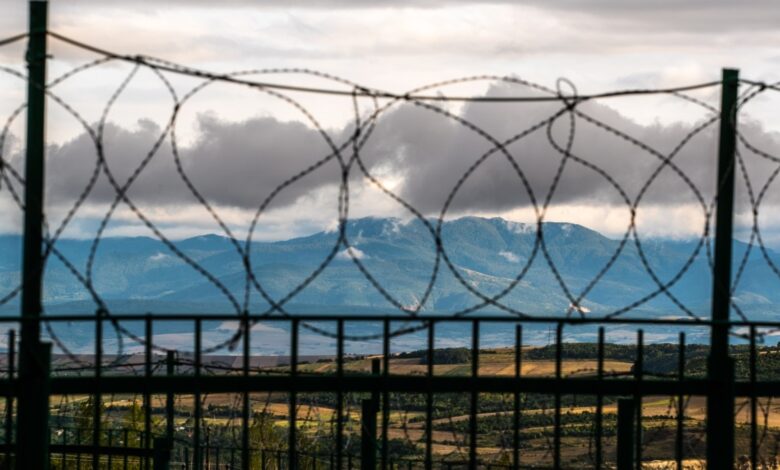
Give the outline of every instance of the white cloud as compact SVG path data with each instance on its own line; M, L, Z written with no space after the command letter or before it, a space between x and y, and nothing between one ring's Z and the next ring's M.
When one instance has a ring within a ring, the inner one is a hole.
M517 255L511 252L507 251L502 251L498 253L499 255L500 256L504 258L508 261L512 263L517 263L521 260L520 259Z

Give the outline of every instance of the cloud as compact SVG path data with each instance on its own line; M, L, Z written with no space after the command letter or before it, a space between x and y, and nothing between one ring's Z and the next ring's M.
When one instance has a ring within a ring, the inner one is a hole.
M247 208L257 208L275 187L327 155L330 150L317 132L299 123L278 121L272 118L257 118L237 123L223 122L205 115L200 117L198 139L193 145L181 151L181 168L199 191L211 202L220 205ZM47 191L52 199L74 200L86 186L97 162L95 146L85 133L72 140L50 149L47 163L50 176ZM179 174L170 142L166 141L141 171L128 193L133 200L158 205L197 202ZM113 125L107 126L105 136L105 155L108 169L121 187L136 170L162 132L159 128L147 121L142 121L136 130L129 130ZM302 195L338 179L338 166L331 162L303 179L297 187L304 190L280 192L275 205L287 205ZM111 202L117 193L102 172L90 196L91 202Z
M737 30L775 29L777 15L780 11L778 3L771 0L759 0L751 3L749 7L726 0L666 0L651 2L612 0L532 0L523 4L546 10L561 16L589 16L599 18L606 23L614 24L619 21L636 25L645 25L666 30L687 30L722 33ZM122 4L123 10L156 12L173 9L233 10L238 12L247 10L265 12L281 8L289 9L289 3L279 0L260 2L249 0L226 0L219 2L204 0L177 0L165 2L164 6L153 0L131 0ZM418 10L434 10L458 7L515 6L517 2L509 0L403 0L392 4L397 8L412 8ZM388 10L384 2L368 2L360 0L308 0L295 2L294 9L300 11L312 10L321 11ZM88 8L114 8L105 2L97 0L70 0L62 10L76 12ZM1 4L17 3L19 0L4 0Z
M776 2L762 0L748 7L728 1L674 1L644 2L609 0L570 0L518 2L507 0L407 0L392 3L343 0L312 0L291 4L279 0L263 2L240 0L217 2L204 0L103 2L96 0L73 0L66 2L52 2L50 20L55 31L126 54L151 54L175 61L227 61L243 65L249 57L317 61L381 55L386 61L390 55L421 56L443 55L480 57L484 61L504 55L514 59L532 54L588 52L593 54L653 51L668 53L670 48L690 50L694 63L704 60L702 50L728 57L724 45L754 48L753 55L772 48L778 37L775 22L780 8ZM25 8L14 8L19 0L0 1L0 28L14 32L25 30ZM52 40L58 57L85 57Z
M398 195L425 215L437 216L446 205L449 215L526 212L515 220L534 222L534 205L540 209L548 197L552 213L555 207L616 208L627 216L624 196L633 202L641 195L638 217L650 211L652 219L685 226L701 217L700 195L708 205L714 196L718 126L717 121L685 144L673 160L681 174L663 165L647 148L668 156L698 124L690 123L640 125L603 103L585 103L576 108L584 114L576 118L571 152L579 161L569 160L558 175L563 156L555 147L566 147L570 120L565 114L550 127L551 143L545 126L506 147L507 154L494 152L475 168L475 163L495 146L491 139L502 142L557 113L559 103L492 104L470 103L456 114L489 135L489 139L445 115L408 103L382 114L361 153L367 168ZM270 194L277 194L268 208L287 212L272 221L283 225L298 216L319 221L327 210L330 222L336 214L341 169L334 158L320 167L312 166L331 151L319 132L302 123L265 116L230 122L208 114L199 115L196 137L180 148L180 166L200 195L236 224L247 224L251 215ZM178 171L170 141L166 140L131 186L128 195L141 209L174 226L179 219L210 218L204 209L196 213L185 209L199 204ZM94 145L84 133L49 150L47 197L50 205L63 211L79 197L91 177L96 161ZM144 119L131 129L110 124L106 129L105 147L107 166L121 185L135 172L160 135L161 128ZM405 215L401 207L371 184L353 167L350 182L350 205L362 208L348 215ZM93 218L102 216L117 194L101 173L80 215L91 214ZM780 151L780 137L741 115L740 129L751 144L770 153ZM754 192L765 182L775 166L741 147ZM495 97L529 92L516 86L492 84L486 95ZM737 203L740 211L746 212L747 190L740 173ZM589 120L595 120L630 136L642 145L626 141ZM337 144L345 142L351 130L344 128L327 131ZM764 209L780 204L779 193L770 188L765 197ZM298 180L292 178L308 168L315 170ZM21 168L18 152L11 163ZM645 183L660 169L652 183L645 187ZM660 227L661 232L675 231L673 227ZM699 121L710 116L704 111ZM519 225L524 231L533 226Z
M494 148L494 144L471 130L424 109L404 107L384 118L379 124L374 150L404 175L401 194L424 213L435 213L449 202L451 212L472 210L497 211L542 204L549 195L552 204L588 203L592 205L624 205L624 197L633 202L640 196L643 204L666 204L670 206L697 203L699 194L708 205L714 194L718 123L713 123L686 143L672 160L682 174L662 165L662 159L682 143L697 124L639 125L604 104L586 103L577 108L589 118L577 117L571 152L579 161L569 160L556 181L562 157L555 147L565 148L570 124L565 115L552 126L551 132L555 145L550 143L544 126L526 137L507 146L508 155L495 151L473 173L467 174L479 157ZM502 142L542 121L559 110L559 104L534 104L499 106L474 103L465 106L460 116ZM752 144L771 153L780 150L778 135L766 131L757 123L743 119L740 129ZM773 167L768 161L745 152L749 176L756 182L763 181ZM486 95L495 97L523 93L516 87L495 84ZM616 129L642 145L637 145L615 135L611 129ZM644 185L659 168L662 168L648 187ZM612 128L605 129L587 119L592 119ZM468 174L462 186L453 192L463 177ZM740 183L739 192L746 194L744 184ZM657 155L642 147L651 148Z
M507 251L502 251L498 253L499 255L500 256L504 258L508 261L512 263L517 263L521 260L520 259L517 255L511 252Z

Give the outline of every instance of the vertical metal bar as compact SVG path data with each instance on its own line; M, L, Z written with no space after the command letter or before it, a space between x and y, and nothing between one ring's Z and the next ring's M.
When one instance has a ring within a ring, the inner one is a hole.
M210 429L208 425L205 428L205 466L207 470L210 466L211 449L210 442Z
M751 387L750 404L750 418L751 422L750 431L750 455L751 469L758 470L758 430L757 423L758 419L757 400L755 386L757 378L756 361L757 363L756 350L756 327L752 324L750 328L749 377Z
M338 469L342 469L343 461L343 418L344 398L343 391L340 387L337 392L336 427L336 464ZM344 374L343 365L344 357L344 320L340 318L337 322L337 376L340 384L342 379Z
M361 423L360 429L361 433L360 440L360 468L363 470L369 469L376 470L376 416L379 406L379 395L377 391L372 390L370 399L362 401L360 417ZM380 363L379 359L371 359L371 375L378 378L380 371Z
M107 445L110 449L113 445L113 433L111 429L107 429ZM107 457L107 464L109 470L113 470L113 453L109 453Z
M46 78L48 1L29 1L29 38L27 54L28 77L27 90L27 111L24 230L22 278L20 366L20 388L26 391L19 396L17 427L17 469L44 469L49 467L48 442L48 426L49 396L48 383L50 346L40 343L40 318L42 310L42 293L43 259L42 254L43 224L45 132L45 94Z
M595 469L600 470L602 466L602 460L603 456L602 452L603 426L603 395L600 390L596 397L595 446ZM597 357L597 378L600 385L604 378L604 352L605 332L604 327L599 327L598 332Z
M5 424L5 442L6 446L5 459L7 463L6 467L10 469L11 455L11 447L13 443L13 418L14 398L13 394L6 395ZM8 332L8 353L7 357L8 365L8 380L13 383L15 376L15 347L16 342L15 333L13 329Z
M561 395L560 390L562 386L561 377L562 379L562 337L563 323L558 322L556 329L555 370L555 378L558 384L554 398L554 424L553 455L553 467L557 469L561 468L560 454L561 434Z
M520 464L520 420L521 416L520 397L520 393L516 390L513 395L514 400L513 413L513 455L512 461L514 468L519 468ZM522 325L516 325L515 338L515 359L514 357L515 367L514 374L516 381L520 382L522 371Z
M376 403L374 398L361 400L361 451L360 466L361 470L376 470Z
M733 363L729 355L729 317L731 297L731 270L732 252L735 154L736 150L737 100L739 81L739 70L724 69L722 73L722 85L718 167L717 196L712 302L712 312L711 345L708 368L708 377L711 382L707 403L707 462L709 470L731 470L734 462L734 397L733 384L734 374Z
M675 449L675 458L677 470L683 470L683 458L684 420L684 414L685 410L684 401L684 396L681 391L677 396L677 407ZM678 359L678 379L681 386L685 379L685 332L680 332L679 336Z
M634 400L636 411L636 421L635 444L636 448L634 456L637 470L641 470L643 429L642 431L642 411L643 397L637 390ZM637 355L634 370L635 379L638 386L643 379L644 359L643 329L637 330Z
M173 439L174 435L174 395L171 391L166 394L166 437L171 440ZM166 375L172 378L175 374L175 351L169 350L166 355Z
M129 431L128 429L124 429L123 436L124 446L125 448L129 447ZM128 455L129 454L125 453L123 459L123 470L128 470L128 466L129 462Z
M169 470L170 466L169 466L171 455L171 442L166 438L154 438L153 459L153 470Z
M230 452L230 469L233 470L235 467L235 448L231 447Z
M66 462L66 454L64 448L64 444L68 443L67 442L67 437L68 433L66 428L63 431L61 442L63 445L63 451L61 455L61 459L63 463L63 470L65 469L64 462Z
M634 433L635 429L634 420L636 413L634 399L618 399L617 434L617 470L633 470L634 466L634 459L635 443Z
M476 380L478 376L479 362L479 321L475 319L472 323L472 356L471 367L472 385L470 405L469 426L469 470L476 470L477 466L477 425L478 403L478 394L476 386Z
M81 428L77 426L76 431L76 442L79 447L82 443L81 432ZM77 450L76 459L76 464L77 470L81 470L81 454L80 450Z
M425 459L425 470L432 470L432 435L433 431L432 427L433 397L430 386L426 395L426 412L425 416L426 424ZM431 320L428 327L427 350L427 375L429 382L431 386L431 381L434 374L434 349L435 335L434 322Z
M200 470L202 461L201 456L201 404L201 394L199 390L195 390L193 406L194 410L193 451L193 469ZM200 318L195 319L194 358L194 373L195 377L200 377L201 373L202 331L202 322Z
M379 378L381 371L381 361L377 358L373 358L371 362L371 375L375 378ZM379 407L379 395L378 388L374 388L371 393L371 397L374 401L377 412Z
M25 176L24 234L23 249L22 319L29 320L22 322L21 343L37 343L40 339L40 325L38 321L42 310L42 286L43 266L42 251L43 235L42 230L45 170L45 94L46 78L48 1L29 1L29 38L27 54L28 80L27 122Z
M95 321L95 368L94 372L95 376L95 390L93 396L93 430L92 443L93 447L92 458L92 464L93 468L98 468L100 456L98 450L100 443L101 423L102 398L100 393L102 370L102 349L103 335L102 320L99 313Z
M297 418L297 395L295 391L291 391L289 397L288 454L288 459L290 468L297 468L296 454L297 450L297 438L296 434ZM291 327L291 343L290 374L293 379L297 378L298 372L299 326L299 320L294 318Z
M248 391L243 391L242 400L242 470L249 470L250 466L249 436L250 406L250 396ZM250 367L251 331L251 326L248 315L245 315L243 319L244 324L243 353L243 375L246 379L249 375Z
M151 314L145 317L145 364L144 373L147 380L152 376L152 362L153 358L152 353L153 335ZM151 430L152 423L151 419L152 417L151 396L148 390L144 390L143 397L144 421L144 434L143 445L144 449L148 450L152 449ZM149 469L150 465L149 458L145 456L142 468Z
M382 386L382 427L381 470L387 470L388 464L388 440L389 416L389 392L386 386ZM386 318L383 323L383 368L382 372L385 379L389 376L390 360L390 320Z

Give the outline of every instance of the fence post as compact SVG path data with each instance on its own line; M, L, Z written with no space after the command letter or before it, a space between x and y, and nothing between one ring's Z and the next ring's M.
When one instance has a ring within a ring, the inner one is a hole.
M734 374L733 363L729 355L729 317L731 294L731 270L733 223L734 177L736 140L736 112L739 75L738 69L723 69L722 74L722 85L718 167L714 268L713 275L711 345L708 361L709 394L707 401L707 465L710 470L733 469L734 455L734 395L733 386Z
M631 398L618 399L617 428L617 470L633 470L634 466L635 436L635 431L634 418L636 414L635 405L635 400Z
M210 441L209 428L208 425L205 429L205 468L209 469L210 463Z
M17 424L17 468L26 470L33 469L47 469L49 465L48 444L48 417L49 405L48 378L51 346L40 342L40 324L43 264L42 248L43 236L42 228L43 216L44 179L45 111L46 62L47 52L47 18L48 2L39 0L30 0L29 5L29 38L27 56L28 75L27 124L25 176L25 203L21 315L22 319L21 329L19 387L24 393L20 394Z
M362 400L361 419L361 470L375 470L376 466L376 428L377 424L376 415L378 411L378 392L372 391L371 398ZM380 359L372 359L372 376L378 378L380 371Z
M169 470L172 446L172 439L166 437L166 438L154 438L153 461L153 470Z
M375 470L376 438L376 405L373 399L362 399L361 420L361 470Z
M289 393L289 409L288 416L289 420L288 429L288 467L297 469L297 394L294 390ZM292 379L296 379L298 372L298 358L299 324L297 319L293 319L291 326L290 366L290 375Z
M5 458L7 468L11 468L11 447L14 441L13 436L13 421L14 395L9 393L6 397L5 405L5 443L6 447ZM16 345L15 332L13 329L8 332L7 358L8 376L9 381L15 380L15 357L16 353L15 349Z
M166 395L166 437L169 439L173 439L174 433L174 394L169 391ZM175 352L169 349L166 356L166 373L169 378L175 375Z

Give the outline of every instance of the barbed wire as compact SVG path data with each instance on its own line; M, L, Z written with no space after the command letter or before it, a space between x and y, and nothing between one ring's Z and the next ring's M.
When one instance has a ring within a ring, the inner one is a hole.
M389 333L394 338L428 329L436 321L416 319L433 297L437 280L446 274L456 280L464 292L477 299L473 304L448 313L450 317L461 317L489 308L523 319L534 314L513 306L508 298L527 278L535 262L547 266L568 305L564 318L585 314L585 301L631 246L654 288L637 299L602 314L605 320L618 319L660 297L669 300L685 317L701 319L673 290L702 256L712 270L711 224L717 196L708 196L678 162L680 153L721 119L717 108L686 93L720 88L720 80L677 87L621 90L581 95L571 81L561 78L553 89L518 77L481 75L445 80L398 93L371 88L338 76L304 68L272 68L215 73L148 56L119 54L49 31L50 38L99 56L54 78L43 88L49 98L77 122L94 148L95 165L84 169L87 181L57 226L47 224L42 259L56 258L86 291L95 305L96 318L110 323L117 337L117 355L99 368L141 375L148 365L155 372L164 362L127 364L126 340L162 353L172 349L138 334L114 318L109 304L96 286L96 262L102 240L120 208L127 208L171 253L219 291L240 321L227 338L201 350L205 355L236 347L259 321L253 316L295 318L288 306L322 274L341 253L345 253L363 277L391 307L408 315L409 320ZM321 139L328 151L302 170L279 182L257 206L242 241L196 184L183 162L177 129L182 110L206 88L219 82L264 94L290 107ZM488 293L470 281L453 257L443 234L444 225L469 179L493 160L505 161L535 218L533 243L527 257L499 293ZM423 210L381 181L363 155L381 119L402 105L411 105L433 119L444 120L483 142L488 149L475 157L449 190L438 214ZM252 261L252 245L262 217L282 192L330 163L339 169L337 205L338 223L335 240L312 271L284 294L273 295L261 280ZM551 254L545 235L546 221L568 167L581 168L599 177L605 187L613 190L630 214L628 224L605 262L579 290L572 286ZM351 183L358 176L403 208L411 218L421 224L433 247L430 273L414 306L397 297L357 254L356 245L349 235ZM244 280L241 293L230 288L226 282L179 246L128 195L166 143L170 148L176 173L198 205L209 214L241 261ZM692 196L704 222L682 265L669 276L662 276L652 264L636 223L640 208L654 184L666 172L681 181L681 192ZM105 146L106 129L112 110L142 69L152 72L170 98L171 110L153 143L123 181L112 168ZM603 99L661 94L701 108L706 114L665 152L590 113L581 105ZM755 144L739 129L735 173L745 186L751 213L751 225L746 246L738 261L729 297L735 312L745 321L749 318L734 296L745 276L752 250L758 250L769 269L780 279L780 268L773 259L761 230L758 212L780 171L780 158ZM577 153L575 142L578 126L591 126L653 160L655 165L634 194L605 167ZM113 61L132 66L103 105L98 121L93 124L56 92L59 85L86 71ZM522 106L532 103L550 103L558 107L504 139L445 106L449 103L482 103L500 106ZM77 217L102 177L115 193L92 238L84 269L78 268L57 245ZM523 160L509 147L535 135L542 135L557 159L549 187L539 192ZM340 97L351 103L351 131L339 136L325 128L310 109L292 96L303 93ZM13 203L23 212L24 176L4 152L12 127L26 109L26 102L12 106L0 133L0 192L6 189ZM443 87L476 83L503 84L528 90L531 95L465 96L443 94ZM94 370L95 364L78 357L44 316L48 336L69 359L69 364L53 369L58 373L77 374ZM746 106L765 93L780 91L780 84L741 80L746 87L730 115L735 121ZM339 335L313 322L300 322L301 327L327 338L348 341L369 341L383 338L383 333ZM318 420L314 440L334 435L337 417L326 420L314 415L313 405L300 403L304 421ZM333 88L301 86L284 82L260 81L253 76L302 76L327 81ZM750 154L774 165L761 185L750 176L746 159ZM454 415L445 407L455 446L454 455L467 455L468 435L457 436ZM399 428L407 441L420 446L429 428L416 439L411 436L407 409L402 410ZM172 84L169 73L201 80L181 94ZM205 374L241 372L242 368L232 365L202 364ZM11 303L22 290L21 281L0 294L0 306ZM760 445L766 443L771 402L760 406L764 422ZM27 81L26 75L10 67L0 66L0 72ZM10 45L28 37L25 33L0 40L0 46ZM258 295L269 307L253 312L252 295ZM568 376L592 373L596 370L587 367L568 371ZM271 393L267 393L261 413L270 413ZM176 367L194 367L194 361L179 358ZM628 372L609 372L606 377L628 376ZM347 398L343 412L349 418L351 401ZM236 401L228 425L238 417ZM64 413L71 405L63 400L58 409ZM257 366L251 373L274 373ZM669 410L677 410L676 398L669 401ZM352 433L348 433L344 445L348 449ZM760 331L759 336L773 334L773 330ZM548 453L553 445L547 435Z
M582 313L581 303L619 258L630 237L634 243L641 262L658 289L604 317L617 316L635 309L660 295L667 296L686 316L697 316L668 290L678 282L708 243L711 214L701 193L689 177L671 160L692 138L717 120L715 115L689 132L668 156L577 109L582 102L599 98L645 94L668 94L698 104L715 114L715 108L680 92L715 87L719 82L664 89L627 90L593 95L579 95L571 82L559 80L556 90L513 77L481 76L445 81L397 94L370 89L345 79L305 69L273 69L245 71L227 74L215 74L147 57L121 55L97 48L55 33L50 33L51 37L102 56L78 67L51 82L46 92L82 125L94 144L97 159L87 184L49 240L44 256L51 251L84 286L98 306L98 314L111 316L105 303L94 288L93 272L95 259L101 238L119 203L125 204L175 256L189 265L218 289L240 315L249 312L250 289L254 289L270 306L268 312L289 315L283 306L311 284L343 248L369 283L394 307L414 315L424 307L434 288L442 259L447 269L465 290L479 298L479 303L451 314L464 315L489 306L517 316L529 315L501 302L526 276L540 251L569 303L567 314ZM247 86L275 97L296 108L320 134L332 152L274 189L259 207L250 225L244 248L187 175L180 158L175 129L179 113L185 103L208 85L217 81ZM472 286L451 259L442 238L442 225L452 202L467 179L489 158L496 154L505 158L517 174L537 216L537 230L531 254L516 277L497 295L489 296ZM387 188L370 172L360 154L380 116L399 102L408 102L460 125L488 142L493 147L476 160L453 187L436 222L432 223L411 204ZM342 169L339 202L339 236L324 260L310 275L278 300L272 298L257 278L251 263L252 237L260 217L279 192L330 161L336 161ZM579 164L598 174L619 193L630 210L631 218L628 228L606 263L579 294L574 295L546 248L543 221L568 161ZM409 309L386 289L355 254L346 233L349 202L349 178L353 167L384 193L399 203L426 226L436 248L432 274L416 307ZM243 259L247 279L242 302L219 280L181 250L153 224L126 194L160 148L166 138L170 139L177 173L201 206L205 208ZM705 221L703 233L696 247L680 270L669 280L663 281L655 273L643 249L635 222L637 206L658 175L668 167L685 182L701 205ZM171 117L152 147L123 184L118 183L108 165L102 141L105 125L111 108L141 67L148 68L160 79L174 101ZM503 102L536 101L540 99L562 103L562 108L552 115L505 141L499 141L477 125L429 102L478 100L482 97L425 96L425 92L447 85L487 80L521 85L549 96L502 98ZM660 163L643 185L633 203L623 187L598 165L572 154L576 118L597 126L659 159ZM52 92L51 88L87 69L115 60L133 63L133 68L108 100L95 129L64 101ZM55 249L56 242L89 195L102 172L117 194L100 223L92 243L84 276ZM551 147L562 156L541 208L521 165L506 147L543 128ZM338 146L305 106L280 91L302 91L341 94L352 98L355 116L354 134ZM271 73L302 74L326 79L353 89L345 90L289 87L243 79L242 76ZM180 98L162 72L182 73L205 80ZM552 134L553 124L568 115L569 129L563 147ZM374 106L368 117L361 121L358 97L370 97ZM237 344L249 322L242 322L235 335L225 344L215 346L213 350ZM390 102L382 106L376 101L381 98L391 98ZM21 112L21 108L8 120L8 126ZM318 334L330 334L320 328L313 327ZM563 93L562 85L570 87L570 93ZM3 168L11 166L3 159ZM771 87L763 86L756 94Z

